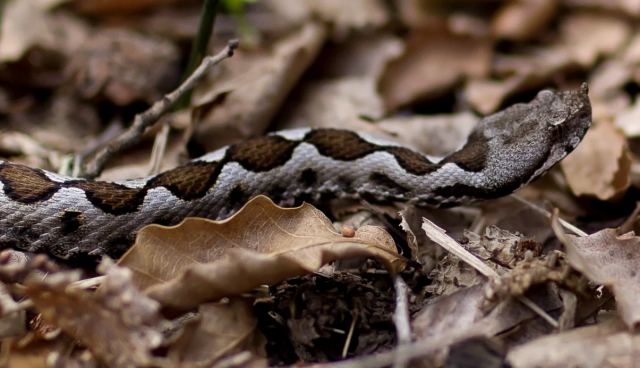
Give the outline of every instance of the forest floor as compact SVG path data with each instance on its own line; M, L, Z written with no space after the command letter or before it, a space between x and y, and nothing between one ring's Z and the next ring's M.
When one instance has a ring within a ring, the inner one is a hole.
M95 263L69 262L43 248L36 255L6 246L0 256L0 366L13 367L238 367L294 366L335 367L632 367L638 355L635 330L640 323L640 239L634 233L638 226L640 106L640 0L524 0L520 1L366 0L220 0L210 41L205 40L207 58L190 59L203 15L202 0L9 0L0 6L0 158L72 177L113 181L154 176L210 151L273 131L304 127L347 129L379 136L432 156L443 156L460 148L481 118L534 97L541 89L577 90L587 82L594 123L577 149L540 179L509 196L449 209L420 208L406 204L335 200L283 209L264 196L255 197L226 221L190 218L175 226L149 225L138 232L133 245Z

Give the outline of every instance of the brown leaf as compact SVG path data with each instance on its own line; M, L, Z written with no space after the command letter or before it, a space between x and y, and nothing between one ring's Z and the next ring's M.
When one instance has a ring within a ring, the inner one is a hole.
M256 353L263 351L264 340L257 330L257 322L252 309L252 301L247 299L233 298L227 302L201 304L198 308L199 318L186 326L184 331L177 341L170 347L168 356L176 366L210 366L224 356L228 356L233 353L249 349Z
M568 6L586 8L593 8L601 10L605 10L615 12L621 12L631 16L636 17L640 15L640 1L636 0L563 0L563 3Z
M155 10L171 4L179 3L181 0L76 0L72 3L78 11L96 16L104 15L114 13L118 14L139 13L148 10Z
M352 0L348 1L338 0L326 0L322 1L308 0L301 0L293 2L286 0L265 0L266 6L270 7L274 12L282 16L282 18L289 21L296 19L300 22L308 21L314 18L319 18L328 23L332 23L334 36L336 38L343 38L349 34L351 30L367 30L380 28L389 21L389 15L383 0Z
M178 63L179 59L178 49L170 42L160 38L142 35L138 33L121 29L106 29L88 38L73 56L70 62L71 66L70 71L74 76L75 88L82 97L89 99L104 95L117 105L124 106L136 101L146 101L151 103L158 99L176 83L179 77ZM153 68L148 67L153 64Z
M371 131L375 126L362 120L362 115L372 119L379 119L384 113L384 104L376 88L376 83L385 65L393 58L397 57L403 50L403 43L395 37L377 34L364 36L354 37L340 47L327 47L319 56L314 65L313 79L302 81L279 116L276 129L287 129L297 127L338 127L360 131Z
M155 362L150 352L162 342L162 336L159 326L162 320L158 313L160 305L141 293L131 282L131 271L125 268L111 266L100 288L94 293L74 287L70 284L78 279L79 273L71 271L49 274L46 278L36 275L27 279L25 283L25 294L29 296L46 321L56 326L88 347L99 360L110 367L148 366Z
M473 114L469 112L464 112L460 113L425 116L423 115L401 116L392 117L381 120L376 123L377 126L397 137L399 141L420 151L427 154L442 157L454 151L463 145L479 119ZM424 138L429 136L429 140Z
M607 14L599 13L577 13L564 17L560 25L561 36L567 48L571 54L574 60L584 67L591 67L597 60L598 56L610 55L619 50L628 40L631 33L631 28L624 19Z
M35 47L51 50L68 54L79 45L86 36L87 28L76 19L63 15L53 14L52 9L66 0L49 0L47 1L12 1L6 2L0 22L0 62L14 61L18 60L28 51Z
M494 35L500 38L522 41L533 38L538 35L538 32L552 19L556 12L558 7L558 0L526 0L522 1L508 2L494 17L492 26Z
M283 119L280 123L279 129L286 129L311 126L316 127L334 127L349 128L359 131L366 131L369 123L363 122L360 117L365 116L375 119L380 118L384 112L383 102L375 89L375 81L366 77L346 77L332 80L323 80L306 83L295 97L295 101L284 115Z
M402 56L388 65L379 82L378 87L383 97L388 110L392 110L420 99L434 97L445 93L457 83L466 77L482 77L488 74L492 55L491 44L489 40L451 34L443 30L426 29L412 32L407 42L405 51Z
M629 150L626 139L622 133L611 123L603 121L590 129L581 143L574 152L564 159L561 163L568 184L574 194L594 196L602 200L611 199L625 191L630 186L630 176L631 162Z
M640 121L640 100L636 100L634 104L627 109L618 112L615 118L615 125L622 130L627 138L636 138L640 136L640 124L637 122Z
M576 367L631 367L638 358L636 346L640 341L640 337L625 330L623 325L619 320L613 319L591 326L575 329L562 333L545 336L515 347L507 355L507 360L510 366L526 368L541 367L553 368Z
M567 254L567 259L571 266L580 271L592 281L609 286L614 294L619 312L626 325L631 329L637 328L640 324L640 280L638 270L640 266L640 238L631 233L618 235L615 229L605 229L585 237L579 237L564 233L555 217L552 224L557 236L565 246Z
M550 47L530 49L522 54L496 55L494 62L495 73L506 79L498 80L473 78L466 84L465 93L470 104L483 114L488 114L497 110L505 99L517 92L542 86L555 76L572 67L574 63L568 50L563 45L551 45Z
M234 57L234 63L223 64L209 83L200 85L194 90L193 105L193 120L197 122L197 140L207 149L217 148L241 139L263 133L300 77L314 59L325 41L327 33L323 24L309 22L293 34L278 41L269 52L253 53L240 49Z
M501 303L489 313L485 314L481 307L484 301L483 285L476 285L471 287L461 289L452 294L436 298L423 308L412 322L412 328L418 339L427 346L431 344L451 344L473 336L485 336L490 337L509 330L513 331L515 327L532 318L535 314L522 304L513 299ZM557 296L547 292L541 292L531 296L536 304L546 311L556 310L562 305Z
M404 264L390 235L380 228L366 225L356 231L355 237L346 238L335 232L330 221L318 210L307 204L294 208L287 209L276 206L268 197L259 196L248 202L235 216L223 221L214 221L191 218L174 227L151 225L141 229L134 245L121 260L121 264L134 270L136 283L147 290L150 296L168 307L178 309L190 309L204 302L249 291L262 284L272 284L290 277L315 271L328 262L352 256L367 256L379 258L392 272L401 269Z

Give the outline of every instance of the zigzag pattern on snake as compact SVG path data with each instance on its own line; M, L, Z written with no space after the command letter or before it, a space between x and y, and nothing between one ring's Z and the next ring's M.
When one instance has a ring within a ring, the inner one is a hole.
M175 224L190 215L220 220L234 213L250 198L264 193L281 205L291 205L305 201L313 203L333 197L349 197L377 201L399 201L422 205L447 206L503 196L542 175L577 146L591 124L591 109L584 83L579 90L562 92L542 91L529 103L515 105L481 120L463 147L438 162L432 162L423 155L403 146L346 130L330 129L301 129L277 132L220 149L181 166L149 178L115 182L92 181L60 176L53 173L8 162L0 162L0 248L13 248L35 252L44 252L63 259L119 255L131 245L137 231L149 223Z

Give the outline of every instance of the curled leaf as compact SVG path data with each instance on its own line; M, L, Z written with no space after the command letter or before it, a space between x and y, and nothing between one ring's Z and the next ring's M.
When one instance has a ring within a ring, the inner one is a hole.
M204 302L249 291L262 284L272 284L290 277L316 271L324 264L340 259L356 256L376 257L393 272L400 270L404 264L390 235L381 228L372 226L364 226L357 230L354 237L344 237L335 231L331 223L322 212L307 204L294 208L285 209L277 206L267 197L259 196L248 202L235 216L223 221L190 218L173 227L150 225L140 230L135 244L123 258L120 263L134 270L136 281L141 287L146 287L150 296L170 308L189 309Z
M611 288L614 294L619 312L623 320L628 327L633 329L640 325L640 275L637 270L640 266L640 238L632 233L618 235L615 229L605 229L585 237L579 237L564 233L555 217L552 224L556 234L565 246L567 253L567 260L574 268L580 271L591 280L597 283L605 285Z

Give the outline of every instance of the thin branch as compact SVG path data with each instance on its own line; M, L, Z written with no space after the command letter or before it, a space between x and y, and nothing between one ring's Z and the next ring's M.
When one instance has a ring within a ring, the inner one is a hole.
M185 80L179 87L156 102L147 110L135 116L134 121L131 127L113 140L96 154L91 162L86 165L85 177L90 178L95 178L102 170L110 158L115 154L139 142L145 130L150 127L159 120L159 118L167 112L179 98L192 89L205 75L207 70L233 55L239 44L238 40L230 40L224 50L214 56L206 56L190 77Z
M393 315L393 319L396 330L398 346L406 345L411 343L411 328L409 319L408 296L408 288L401 276L395 274L394 279L394 286L396 297L396 307ZM405 368L408 362L403 356L397 354L397 358L393 365L393 368Z

